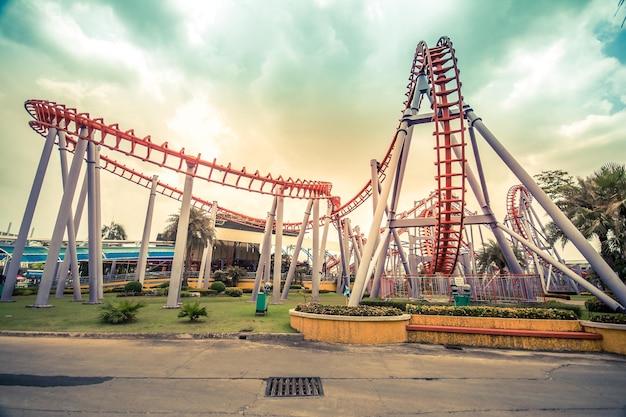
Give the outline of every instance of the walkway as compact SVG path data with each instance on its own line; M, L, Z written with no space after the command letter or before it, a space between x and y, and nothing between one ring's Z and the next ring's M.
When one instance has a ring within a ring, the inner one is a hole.
M441 346L412 344L380 346L352 346L307 342L294 335L283 337L255 338L252 334L249 339L172 340L150 339L137 340L80 338L0 336L0 417L115 416L151 415L166 416L413 416L496 417L590 416L623 417L626 413L626 358L609 354L554 353L480 349L447 349ZM267 378L272 377L321 377L324 396L277 398L265 396Z

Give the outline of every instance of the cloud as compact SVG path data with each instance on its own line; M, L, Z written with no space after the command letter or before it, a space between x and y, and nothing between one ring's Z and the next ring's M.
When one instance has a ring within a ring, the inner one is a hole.
M583 177L610 160L623 160L624 120L626 69L620 47L625 32L613 18L614 3L602 1L570 1L530 2L507 0L486 3L449 0L434 3L391 1L213 1L209 2L136 0L131 2L24 0L8 2L0 11L0 104L0 143L5 164L0 167L0 174L12 182L0 184L16 203L0 207L0 221L18 223L43 141L27 125L29 117L20 107L27 98L50 99L91 114L160 143L168 141L171 147L236 167L295 178L331 181L335 192L346 202L364 186L370 175L369 160L383 158L398 125L415 45L422 39L433 47L441 35L450 36L456 49L465 99L512 154L533 174L545 169L564 169ZM403 206L423 198L434 188L434 158L432 129L416 129L402 194ZM143 212L128 207L143 207L145 195L122 179L104 176L106 214L125 225L131 236L140 237ZM271 203L267 198L198 181L194 190L246 214L264 217ZM515 181L484 143L480 145L494 206L504 205L505 192ZM183 184L180 176L120 155L109 155L175 185ZM37 230L45 231L56 212L52 203L37 216ZM52 160L46 199L61 194ZM288 202L288 219L301 220L303 204ZM159 220L176 211L176 204L159 201ZM372 209L367 203L358 222L365 231Z

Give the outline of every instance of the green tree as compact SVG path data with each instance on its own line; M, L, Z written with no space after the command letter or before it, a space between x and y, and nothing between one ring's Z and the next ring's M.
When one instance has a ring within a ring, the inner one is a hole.
M479 273L488 273L493 266L498 268L500 274L504 274L508 266L502 250L495 240L490 240L484 244L482 249L476 254L477 269ZM511 247L519 263L522 267L526 267L526 261L522 252L515 247Z
M623 281L626 277L626 166L614 163L610 163L603 166L587 178L579 178L575 181L567 182L554 193L547 193L582 234L587 239L597 238L600 244L600 253L603 258L618 274ZM547 227L550 243L561 241L564 246L569 240L554 223L549 223ZM551 189L553 184L560 179L554 178L547 182L545 177L536 176L539 185L544 189ZM567 177L568 173L564 173L561 177Z
M189 221L186 247L185 250L185 270L189 272L192 260L199 260L205 247L215 240L215 229L211 223L211 219L207 212L191 206ZM161 239L168 241L175 241L177 232L179 217L179 213L169 216L164 232L161 235ZM187 286L187 279L184 274L184 279L183 286Z
M126 240L127 236L126 232L123 226L112 221L109 225L102 225L101 233L102 239L109 240Z

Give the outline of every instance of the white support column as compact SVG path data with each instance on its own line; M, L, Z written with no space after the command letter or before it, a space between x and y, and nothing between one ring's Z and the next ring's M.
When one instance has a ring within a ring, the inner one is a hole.
M342 277L343 281L342 285L350 287L350 254L349 231L349 219L346 219L342 221L340 219L339 237L342 243L342 254L341 252L342 260Z
M81 127L79 141L78 139L77 144L59 209L52 236L37 296L33 307L49 307L48 300L54 277L57 270L57 264L61 246L68 219L71 212L71 206L79 176L81 166L88 141L86 140L87 131L87 127Z
M367 275L380 231L380 228L391 190L394 183L395 176L402 151L404 141L408 135L409 137L413 127L409 127L407 121L403 120L396 136L398 142L398 146L394 147L390 163L388 167L389 176L383 185L372 223L369 232L367 242L364 249L362 257L362 261L359 267L352 292L348 304L351 306L358 306L362 296L368 276ZM410 116L412 111L407 111L405 116Z
M294 277L297 265L297 261L302 245L302 244L313 205L313 201L311 198L308 202L303 219L301 228L299 232L294 250L294 254L287 275L281 297L282 300L287 300L290 286Z
M95 153L94 152L95 160L95 181L96 203L96 219L98 231L97 239L96 241L98 249L97 265L97 283L98 299L100 300L104 299L103 284L103 261L102 238L101 228L102 226L101 193L101 186L100 175L101 171L100 160L100 146L98 145L94 147Z
M271 249L271 238L277 204L277 197L274 197L271 209L267 214L263 241L260 250L260 256L255 278L255 282L251 298L251 301L256 302L262 279L269 280L269 268Z
M0 301L5 302L13 301L11 299L15 285L25 247L27 243L28 234L32 221L52 151L57 133L57 129L50 127L48 132L33 182L20 227L17 238L14 243L14 249L11 260L6 271L6 278L4 288L1 295Z
M59 267L58 272L56 293L54 298L63 298L68 269L69 264L73 278L78 274L78 265L76 247L76 237L75 224L72 212L70 211L67 224L67 233L68 243L64 257L64 260ZM58 142L61 170L62 185L65 189L68 173L67 160L67 152L65 132L61 131L58 135ZM79 291L77 299L74 291L74 302L83 300Z
M78 233L79 228L84 209L85 203L87 198L88 188L88 178L85 172L83 176L83 182L78 200L76 207L74 218L74 222L75 232ZM73 288L74 300L82 299L81 291L80 274L80 270L78 262L72 269L76 268L76 273L72 272L72 280Z
M89 142L87 146L87 167L88 189L88 247L89 295L89 304L97 304L99 299L99 293L98 286L99 278L98 269L100 265L98 258L101 258L101 253L98 249L98 240L101 240L101 231L98 220L97 213L96 172L96 166L95 143Z
M284 209L284 198L282 194L282 187L279 193L276 214L275 243L274 256L273 281L272 304L280 304L280 288L281 282L282 260L283 215Z
M135 280L140 282L143 286L144 282L147 262L149 247L150 235L154 209L154 204L156 193L156 188L158 184L158 175L153 175L145 220L138 262L135 274Z
M320 246L319 239L319 222L320 214L319 199L315 199L313 206L313 218L312 241L313 268L312 271L312 301L319 301L320 273L319 250Z
M327 210L324 219L324 223L322 231L322 236L320 244L319 257L320 261L320 279L322 274L324 274L323 268L326 260L326 246L327 242L330 217L332 213L332 206L328 200Z
M175 251L172 265L170 283L168 295L167 304L164 308L180 308L180 292L184 269L184 257L186 249L191 202L193 183L193 175L195 167L192 163L187 162L187 168L180 211L175 244Z
M208 243L206 256L202 257L205 259L205 265L203 270L204 274L203 273L204 279L203 288L209 288L209 283L211 276L211 268L213 253L215 242L210 240ZM217 201L212 201L211 218L211 227L215 230L216 223L217 217L218 205ZM215 239L216 241L217 237L216 235Z
M537 184L533 179L503 146L484 124L480 118L471 110L466 111L466 116L473 127L477 129L490 146L529 191L546 212L580 252L588 261L607 287L614 293L621 305L617 310L621 312L626 311L626 286L601 256L566 216Z

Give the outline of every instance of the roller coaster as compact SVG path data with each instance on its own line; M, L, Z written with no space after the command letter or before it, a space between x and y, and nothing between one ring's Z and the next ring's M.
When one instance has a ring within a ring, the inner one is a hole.
M269 281L271 234L276 234L275 245L280 252L282 233L298 234L297 254L300 250L305 231L311 230L313 235L312 257L314 266L313 291L315 296L317 275L325 258L325 244L330 223L337 229L341 253L332 263L340 264L341 278L337 289L349 287L351 270L355 276L348 304L357 306L367 289L375 296L388 259L394 255L406 276L420 273L430 276L459 276L476 271L463 258L463 253L473 256L476 249L469 230L475 226L490 231L503 251L511 274L526 273L515 258L512 245L520 246L542 279L544 290L567 287L590 291L614 309L622 311L626 303L626 286L490 131L464 100L454 48L449 38L441 37L433 48L422 41L417 45L411 66L403 112L386 153L380 161L372 161L372 176L355 195L345 201L333 194L331 182L274 175L205 159L184 149L175 150L167 141L157 145L150 136L139 137L134 132L59 103L43 100L27 100L24 107L32 118L29 126L46 140L14 251L16 260L21 257L51 150L55 146L74 155L70 167L63 166L64 192L51 241L48 260L56 259L66 230L71 247L79 210L74 214L71 209L78 186L80 168L86 156L87 170L80 199L88 201L90 251L93 245L94 270L90 270L90 302L96 302L99 295L97 259L99 228L99 171L104 170L161 195L181 202L181 222L191 205L209 212L214 221L232 221L264 232L262 255L256 276L254 300L262 283ZM405 177L414 130L417 125L432 126L435 173L432 193L404 212L398 208L403 181L415 179ZM530 205L534 199L593 267L604 283L617 296L614 300L570 270L541 236L541 227ZM504 224L496 219L492 210L477 141L478 133L522 183L511 189L507 198L507 217ZM222 207L193 194L193 181L201 181L274 198L266 218L259 218ZM181 190L120 162L109 155L144 163L185 176L185 188ZM354 233L347 216L371 198L374 212L367 237ZM308 201L302 222L284 222L282 206L284 198ZM46 307L52 281L56 272L56 262L46 262L35 306ZM1 301L10 300L20 262L10 262ZM175 253L168 306L176 306L180 275ZM466 196L470 191L476 199L480 212L473 212L467 207ZM287 284L293 277L294 262L287 275ZM326 213L319 213L321 201L326 201ZM413 242L407 252L405 232ZM187 240L181 236L176 247ZM149 209L145 225L151 221ZM284 298L289 286L285 285Z

